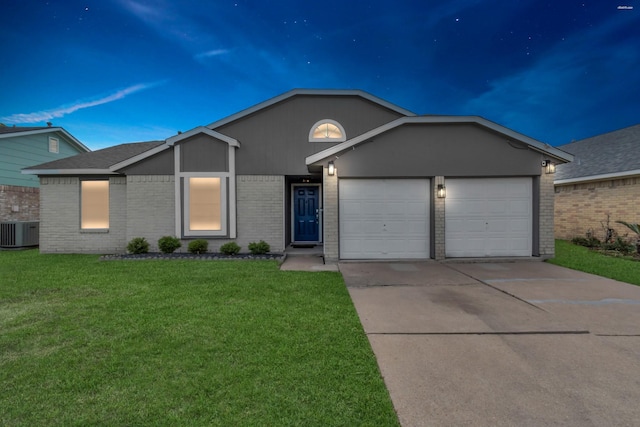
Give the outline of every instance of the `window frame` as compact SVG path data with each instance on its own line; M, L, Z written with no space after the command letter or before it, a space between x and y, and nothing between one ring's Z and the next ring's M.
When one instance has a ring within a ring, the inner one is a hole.
M181 180L182 200L181 206L182 210L182 220L181 233L183 237L226 237L228 234L228 191L228 173L210 173L195 172L191 173L180 173ZM220 230L190 230L190 178L220 178Z
M48 152L50 153L59 154L60 150L60 148L59 139L54 137L49 136L48 139Z
M334 120L330 119L324 119L315 123L311 128L309 134L309 142L327 142L331 143L336 142L342 142L346 141L346 133L342 125L338 122ZM315 138L314 135L316 129L325 124L330 124L336 126L341 133L341 137L337 138Z
M111 184L109 179L103 179L84 179L80 180L79 190L80 196L80 201L79 205L80 209L79 216L79 227L81 232L106 232L110 229L111 221L110 223L111 217L110 213L111 203L110 197L111 193ZM106 198L107 205L106 208L106 213L107 227L94 227L92 228L83 226L85 219L84 199L86 198L85 193L85 188L83 188L83 184L87 182L104 182L107 184L106 193L107 191Z

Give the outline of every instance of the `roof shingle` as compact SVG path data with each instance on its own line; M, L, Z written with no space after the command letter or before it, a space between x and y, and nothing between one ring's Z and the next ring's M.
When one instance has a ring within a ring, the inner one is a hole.
M558 165L556 169L555 181L570 179L583 178L592 176L619 173L636 170L640 170L640 124L556 147L574 155L574 162Z
M27 168L33 170L62 170L85 169L107 169L111 166L131 158L154 148L165 143L162 141L153 141L149 142L127 143L95 151L84 153L74 156L37 165Z

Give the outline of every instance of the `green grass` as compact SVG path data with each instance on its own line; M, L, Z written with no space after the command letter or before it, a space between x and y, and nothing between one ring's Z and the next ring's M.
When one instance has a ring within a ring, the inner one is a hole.
M99 261L97 256L75 255L42 255L34 251L0 251L0 424L4 426L166 425L275 426L299 425L312 426L392 426L399 425L373 354L340 275L332 272L282 272L273 261Z
M555 253L555 258L548 260L550 263L601 276L636 285L640 285L640 262L629 259L619 258L605 255L581 246L575 245L567 241L561 240L556 240Z

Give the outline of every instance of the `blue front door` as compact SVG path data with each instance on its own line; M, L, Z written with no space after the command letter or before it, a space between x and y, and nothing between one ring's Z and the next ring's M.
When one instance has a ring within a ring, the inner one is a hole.
M293 200L294 206L294 241L299 242L319 242L319 186L294 186L294 196Z

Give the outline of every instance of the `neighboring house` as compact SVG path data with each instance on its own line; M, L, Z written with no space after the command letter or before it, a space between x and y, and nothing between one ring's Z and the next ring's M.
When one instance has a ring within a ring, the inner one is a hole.
M196 128L163 141L122 145L32 167L24 172L40 176L42 192L41 252L123 253L130 238L145 237L157 251L157 240L164 235L177 235L183 242L183 251L190 239L207 238L213 252L224 242L235 241L246 251L249 242L265 240L274 252L283 252L288 245L323 245L325 259L440 259L458 257L548 257L554 254L553 225L553 176L546 174L541 162L563 163L571 160L571 155L479 117L420 116L367 93L355 90L294 90L206 126Z
M39 181L37 177L22 174L21 169L34 164L59 159L90 151L87 147L62 128L50 126L46 127L21 127L0 125L0 221L39 221Z
M640 223L640 135L640 124L557 147L574 155L574 161L568 164L558 165L555 176L555 233L557 238L568 239L590 233L602 240L605 236L607 217L609 221L609 227L614 229L621 235L627 234L628 229L614 222L618 220L634 223Z

